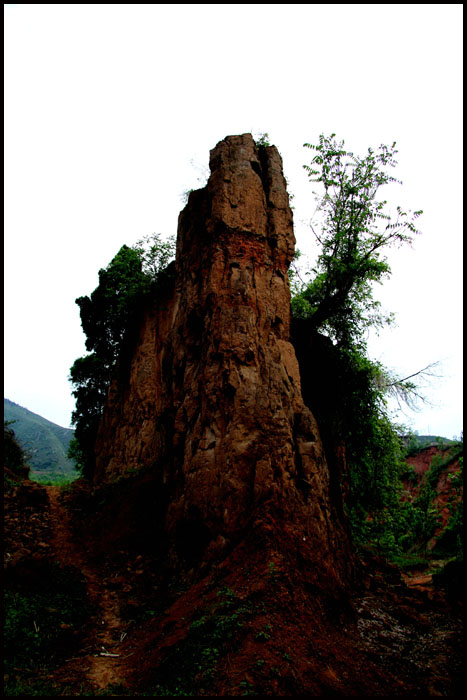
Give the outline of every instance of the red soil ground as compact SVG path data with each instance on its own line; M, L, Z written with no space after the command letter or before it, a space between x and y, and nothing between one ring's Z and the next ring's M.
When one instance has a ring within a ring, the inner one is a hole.
M97 508L98 500L80 482L67 491L27 483L5 497L6 570L27 571L27 561L47 558L81 571L94 612L88 622L79 648L59 668L45 674L38 671L37 683L46 680L56 688L56 694L192 695L386 695L391 696L462 695L461 603L450 600L425 577L403 580L398 570L374 558L361 563L351 590L336 596L308 583L304 567L287 552L287 543L270 539L261 546L253 539L242 541L219 566L203 573L195 570L168 580L144 535L133 528L138 501L131 489L126 491L124 509L115 517L119 494Z

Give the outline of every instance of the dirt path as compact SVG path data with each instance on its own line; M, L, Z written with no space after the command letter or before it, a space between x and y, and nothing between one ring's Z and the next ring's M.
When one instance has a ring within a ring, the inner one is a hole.
M90 602L96 611L96 616L92 618L90 631L84 643L83 655L69 660L66 668L62 669L61 675L68 673L70 677L79 677L97 689L103 689L110 685L117 685L124 682L124 667L122 663L124 659L119 652L119 646L126 636L125 625L120 618L120 609L117 595L108 588L106 579L102 571L95 565L91 564L84 548L77 543L72 534L69 514L60 501L60 491L58 487L46 486L50 507L50 525L52 533L52 545L56 558L62 565L78 568L85 579Z

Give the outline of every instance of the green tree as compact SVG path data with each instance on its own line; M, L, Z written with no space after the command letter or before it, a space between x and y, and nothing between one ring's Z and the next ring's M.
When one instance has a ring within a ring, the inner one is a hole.
M391 273L388 262L382 255L383 249L411 242L413 234L419 233L414 223L422 211L406 212L398 206L393 217L386 210L387 201L377 197L382 186L398 181L386 171L395 166L395 143L390 147L382 145L375 151L369 147L366 157L359 157L343 148L344 142L335 141L335 133L327 138L322 134L317 145L304 144L316 152L310 164L304 166L311 181L321 183L324 191L317 198L317 212L321 220L320 232L312 223L312 231L320 246L320 252L315 266L312 271L313 279L303 286L292 302L296 315L307 315L315 329L324 331L340 344L354 344L362 339L369 326L380 327L391 321L391 317L380 314L380 305L373 297L373 283L379 283Z
M5 477L6 483L16 482L17 479L23 479L28 477L30 470L28 464L29 455L22 447L18 441L14 431L10 426L16 421L4 421L4 440L3 447L4 457Z
M80 309L81 324L86 337L85 347L89 354L76 359L70 370L70 378L76 403L71 422L75 425L75 436L70 446L69 454L85 477L91 479L94 468L94 446L111 379L119 369L123 368L125 351L132 337L144 302L155 289L174 251L174 238L165 241L161 240L158 233L140 240L133 248L123 245L106 268L99 270L99 284L90 296L79 297L76 302Z
M160 234L156 233L139 239L133 248L138 254L142 264L142 271L147 274L153 283L157 281L160 275L167 267L174 257L176 245L176 239L173 235L164 240Z
M70 370L70 380L74 387L72 393L75 399L75 409L72 414L72 423L75 427L75 432L68 451L68 457L74 460L77 468L85 477L91 479L94 467L94 446L98 428L104 407L113 367L108 361L101 359L95 352L76 359Z
M80 309L81 324L86 337L86 350L95 352L99 358L108 368L113 366L121 348L124 337L127 331L129 321L134 310L138 299L148 291L149 285L148 275L143 272L141 255L133 248L123 245L117 254L106 268L99 271L99 285L90 296L79 297L76 302Z
M322 193L315 193L320 227L312 223L311 230L320 248L314 267L306 274L308 281L304 280L296 259L291 265L292 314L297 318L306 318L309 332L327 335L333 342L337 360L334 364L333 381L338 397L323 420L325 434L345 444L350 476L347 508L355 539L374 542L379 549L397 549L397 539L409 515L399 511L400 474L403 470L402 429L391 423L387 400L391 395L406 402L418 397L414 375L403 379L393 376L382 364L369 359L367 349L368 328L379 329L393 322L393 314L383 314L373 292L374 285L389 277L390 267L384 254L389 247L412 243L414 234L419 233L414 223L422 211L408 212L397 206L394 216L388 212L387 201L380 196L380 188L399 181L389 173L396 164L395 142L391 147L382 145L376 150L369 148L366 156L360 157L349 151L332 134L328 137L321 134L318 145L304 144L315 152L310 165L305 165L310 180L321 185Z

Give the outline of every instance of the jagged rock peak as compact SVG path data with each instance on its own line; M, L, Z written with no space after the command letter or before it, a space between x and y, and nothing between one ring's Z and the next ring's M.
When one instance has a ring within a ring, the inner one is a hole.
M289 256L293 256L295 242L288 194L282 170L282 160L275 146L257 147L251 135L245 134L241 136L230 136L221 142L211 151L210 158L211 176L207 187L212 196L212 209L211 214L213 222L220 221L234 230L238 230L265 237L283 234Z

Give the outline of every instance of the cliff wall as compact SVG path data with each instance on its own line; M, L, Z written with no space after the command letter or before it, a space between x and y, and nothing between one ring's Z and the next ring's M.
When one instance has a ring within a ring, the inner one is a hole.
M96 484L110 481L133 470L151 470L166 493L165 529L174 547L187 556L213 558L240 539L251 527L280 531L325 566L332 566L337 577L345 580L350 570L349 546L342 523L342 499L339 489L331 489L329 470L315 418L303 401L298 363L290 338L290 295L287 272L294 253L293 223L280 155L275 147L257 147L250 134L226 137L210 153L211 178L204 189L193 192L179 218L174 283L145 311L126 379L113 383L96 444Z

